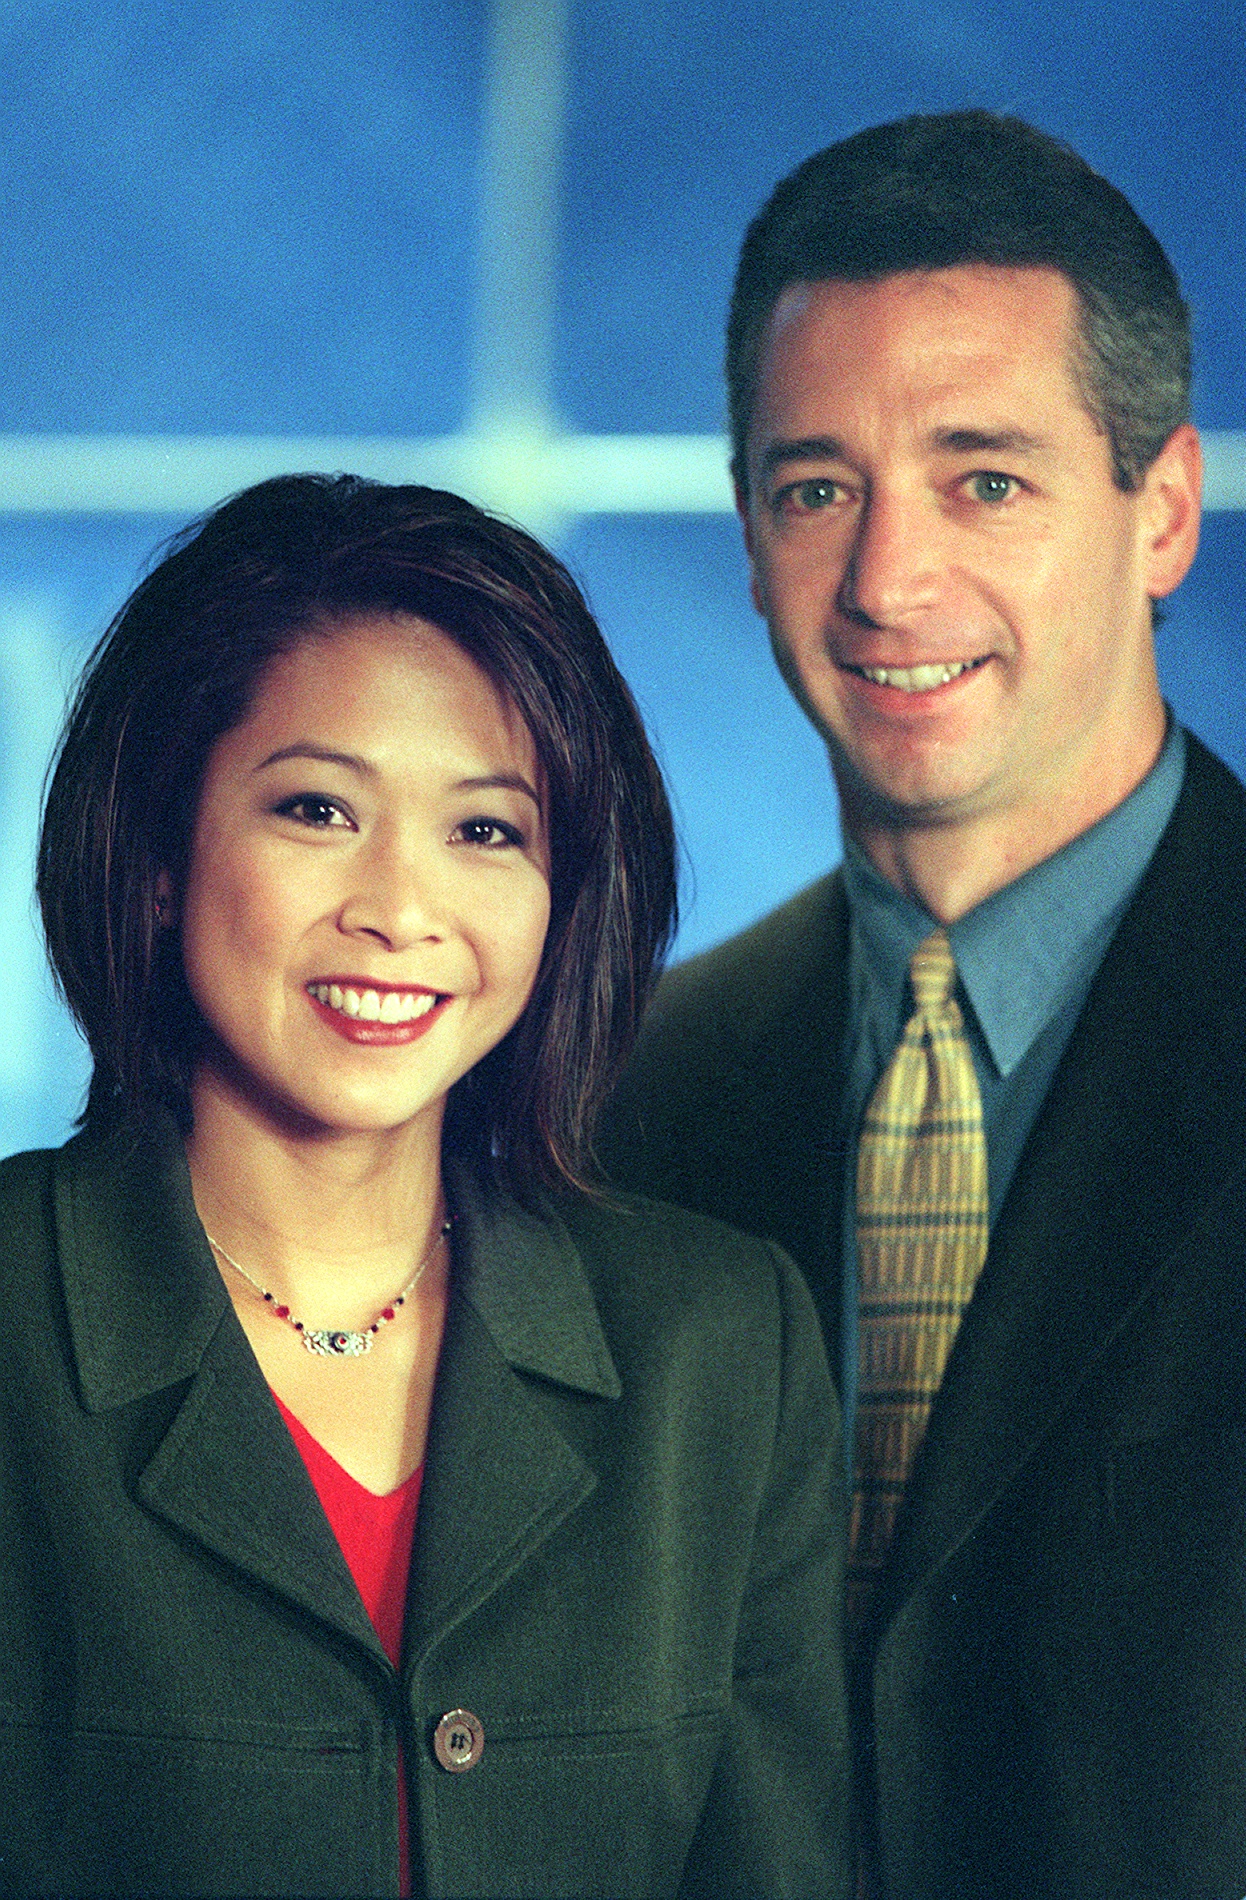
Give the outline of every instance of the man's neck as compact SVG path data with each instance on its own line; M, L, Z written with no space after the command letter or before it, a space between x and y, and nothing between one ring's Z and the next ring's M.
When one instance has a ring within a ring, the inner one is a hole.
M863 806L841 785L840 790L843 827L879 874L943 925L950 925L1090 829L1125 800L1153 767L1164 742L1162 728L1153 744L1138 750L1131 766L1096 782L1052 787L1049 796L1021 808L911 820Z

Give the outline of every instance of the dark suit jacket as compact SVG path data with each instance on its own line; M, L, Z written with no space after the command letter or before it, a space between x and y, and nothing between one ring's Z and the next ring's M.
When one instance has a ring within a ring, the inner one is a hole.
M1186 785L1150 868L1111 945L1000 1212L983 1274L955 1345L911 1482L861 1672L858 1730L864 1827L877 1832L889 1900L1239 1900L1246 1891L1246 1006L1246 792L1193 740ZM831 876L740 937L668 977L603 1146L617 1178L778 1238L805 1268L823 1315L833 1366L839 1365L842 1157L834 1142L845 1018L846 907L839 879Z
M834 1620L843 1548L832 1474L838 1435L817 1326L797 1273L773 1250L672 1210L579 1208L543 1221L459 1190L452 1307L438 1379L400 1672L385 1657L205 1247L178 1143L144 1147L79 1138L60 1151L17 1157L0 1167L0 1309L6 1318L0 1416L0 1890L24 1895L377 1895L397 1892L396 1799L400 1743L408 1770L416 1889L432 1895L841 1895L846 1888L846 1727ZM464 1773L445 1773L430 1746L437 1718L464 1707L484 1724L484 1756Z

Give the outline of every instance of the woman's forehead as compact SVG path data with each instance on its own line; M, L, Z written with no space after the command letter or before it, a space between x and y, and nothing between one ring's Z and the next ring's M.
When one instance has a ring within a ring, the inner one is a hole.
M536 774L540 764L534 736L511 697L458 641L430 622L409 614L367 614L323 622L307 629L263 668L241 722L218 743L218 754L232 758L280 747L335 748L371 761L396 767L405 757L474 758Z

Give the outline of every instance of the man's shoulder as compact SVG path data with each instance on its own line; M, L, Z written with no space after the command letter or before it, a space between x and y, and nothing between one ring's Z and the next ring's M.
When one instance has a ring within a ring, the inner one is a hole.
M646 1039L707 1030L717 1038L732 1032L748 1041L767 1025L794 1009L808 1011L811 995L824 999L843 966L847 937L847 908L841 875L838 869L803 890L736 935L674 967L663 978L646 1025Z
M1246 923L1246 788L1229 768L1190 733L1186 733L1186 778L1170 819L1130 906L1118 938L1132 944L1140 932L1170 947L1180 945L1182 954L1169 973L1170 980L1187 981L1207 964L1217 964L1228 940L1239 940Z
M1185 840L1185 833L1191 831L1219 847L1246 848L1246 787L1230 767L1204 745L1195 735L1187 731L1185 735L1186 753L1186 772L1184 784L1169 829L1171 840L1180 846ZM1215 826L1214 834L1208 839L1207 826Z
M740 934L672 971L662 982L632 1061L604 1118L598 1146L602 1162L614 1182L720 1217L750 1233L774 1236L800 1265L819 1257L822 1186L835 1169L830 1154L846 1002L847 907L840 876L832 873Z

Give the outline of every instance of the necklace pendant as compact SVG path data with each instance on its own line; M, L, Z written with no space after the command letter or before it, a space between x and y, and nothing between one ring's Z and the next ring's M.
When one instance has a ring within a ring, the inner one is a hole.
M367 1353L372 1349L373 1337L371 1333L345 1330L313 1330L305 1329L302 1334L303 1345L308 1352L320 1356L339 1356L356 1357Z

